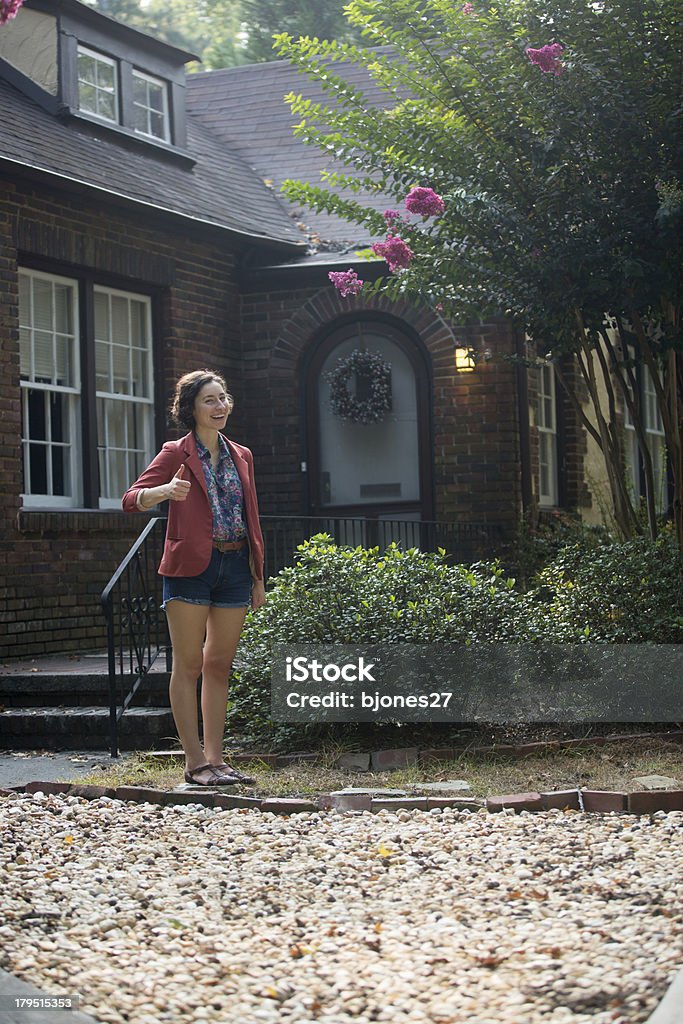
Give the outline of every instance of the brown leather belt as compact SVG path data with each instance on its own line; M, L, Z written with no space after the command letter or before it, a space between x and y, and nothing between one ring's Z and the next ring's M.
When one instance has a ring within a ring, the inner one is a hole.
M239 550L247 546L248 542L246 538L240 539L242 540L227 542L214 542L213 546L221 553Z

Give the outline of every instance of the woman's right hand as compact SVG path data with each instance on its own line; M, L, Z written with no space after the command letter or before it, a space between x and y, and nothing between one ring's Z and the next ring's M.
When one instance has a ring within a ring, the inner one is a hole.
M167 496L169 500L178 501L185 501L188 495L191 485L191 481L183 479L183 475L186 465L182 464L167 486L168 491Z

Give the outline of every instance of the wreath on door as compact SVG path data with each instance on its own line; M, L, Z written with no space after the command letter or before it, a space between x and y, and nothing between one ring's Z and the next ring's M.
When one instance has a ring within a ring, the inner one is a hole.
M330 404L333 414L342 420L364 424L380 423L391 408L392 400L391 375L391 366L379 353L356 349L346 357L339 359L334 369L324 375L330 386ZM355 376L355 394L349 389L349 382Z

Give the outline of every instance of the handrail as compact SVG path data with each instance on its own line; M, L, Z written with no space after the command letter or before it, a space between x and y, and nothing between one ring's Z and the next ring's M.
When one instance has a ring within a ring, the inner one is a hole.
M164 542L166 518L157 516L149 521L114 573L101 595L101 601L107 624L108 674L109 678L109 728L111 757L119 757L119 728L121 719L132 702L144 679L162 652L166 654L166 667L170 670L170 644L165 616L160 613L161 601L161 579L156 572Z

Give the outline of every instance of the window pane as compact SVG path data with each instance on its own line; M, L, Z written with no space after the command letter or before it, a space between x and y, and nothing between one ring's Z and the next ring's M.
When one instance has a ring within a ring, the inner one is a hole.
M57 283L54 288L55 323L54 325L57 332L68 334L73 333L73 317L72 300L73 292L71 286L65 286Z
M158 138L165 138L165 120L162 114L152 111L150 114L150 124L149 133Z
M112 447L125 448L127 439L126 420L126 403L120 402L108 402L107 431L107 443L108 447Z
M123 494L130 485L127 470L127 455L125 451L114 451L108 453L109 469L109 494L105 497L115 497Z
M135 105L133 109L133 121L135 130L147 134L148 132L148 124L147 122L148 114L147 108Z
M27 497L50 498L77 498L72 489L74 485L72 462L78 455L74 448L79 436L73 436L78 406L78 348L76 310L77 306L76 283L34 271L22 271L21 278L20 301L22 393L22 440L24 444L24 492ZM29 386L29 380L43 386Z
M118 117L118 101L117 63L104 55L91 52L84 48L79 47L78 62L79 108L84 111L115 122Z
M33 335L34 345L34 380L42 382L52 382L53 376L53 338L51 333L36 330Z
M96 62L94 58L88 54L80 53L78 57L78 74L80 82L90 84L94 86L96 82Z
M149 83L148 88L148 104L152 110L163 113L164 109L164 101L165 89L161 86L154 83Z
M111 340L116 344L122 344L126 346L130 344L129 327L129 317L128 315L129 303L126 298L119 296L113 296L111 302Z
M40 278L34 278L33 287L33 314L32 325L36 328L52 331L53 327L53 295L52 282L48 280Z
M98 94L98 108L97 112L100 116L113 121L117 120L116 109L116 104L114 95L107 92L100 91Z
M543 402L543 425L551 429L554 427L553 403L551 397L546 397Z
M45 404L46 392L37 390L30 390L28 394L28 421L27 428L25 435L28 439L35 440L47 440L47 425Z
M21 327L19 332L20 338L20 376L25 379L30 377L30 355L31 335L29 330Z
M47 454L48 448L44 445L35 445L31 444L29 448L29 493L45 495L49 493L48 489L47 468Z
M65 496L70 494L70 485L68 473L69 466L67 457L68 453L68 448L60 446L51 448L52 458L52 494L58 496Z
M53 442L60 442L64 443L69 441L68 432L68 421L67 398L64 394L49 393L50 417L50 437Z
M146 106L148 102L147 97L147 81L138 75L133 74L133 80L134 90L133 94L134 102L143 106Z
M103 342L97 341L95 346L96 354L96 386L98 390L111 391L111 378L109 360L110 350L110 346Z
M98 340L104 341L109 339L109 307L107 294L96 290L94 298L95 324L95 333Z
M55 382L60 385L69 386L73 384L73 374L71 362L73 345L71 338L58 335L56 338L56 378Z
M79 87L79 109L89 113L97 114L97 91L94 85L86 85L80 82Z
M146 346L147 338L147 305L143 303L135 301L131 301L130 308L130 337L132 345L140 347Z
M132 366L133 378L133 394L138 397L149 397L148 390L148 361L147 354L144 350L134 349L132 352L133 368Z
M106 90L113 95L115 88L115 69L113 65L105 61L97 61L97 85L100 90Z
M118 500L137 474L138 464L142 469L151 456L153 407L150 395L151 345L149 326L150 303L148 299L112 290L98 289L96 295L99 314L97 348L97 382L98 454L100 465L101 498L108 502ZM110 363L112 368L111 376L108 369Z

